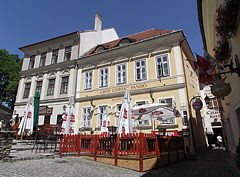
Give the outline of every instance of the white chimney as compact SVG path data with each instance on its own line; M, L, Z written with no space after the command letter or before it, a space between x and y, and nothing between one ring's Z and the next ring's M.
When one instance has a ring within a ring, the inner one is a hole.
M95 25L94 30L99 31L103 30L102 29L102 16L98 13L96 13L95 18Z

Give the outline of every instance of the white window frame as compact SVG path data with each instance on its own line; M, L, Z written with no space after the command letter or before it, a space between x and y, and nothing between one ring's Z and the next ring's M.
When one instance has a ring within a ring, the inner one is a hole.
M120 105L121 107L122 105L122 103L117 103L115 106L115 126L120 126L118 125L119 119L121 109ZM119 108L120 107L120 110Z
M115 68L116 70L116 85L123 84L127 83L127 63L120 63L122 64L117 64ZM118 72L118 68L120 65L121 70L119 71ZM124 78L123 74L125 71L125 80L124 82ZM125 66L125 70L122 69L123 66ZM120 75L120 83L119 80L119 73Z
M46 62L47 54L47 52L43 52L45 53L41 53L40 61L39 66L40 67L41 67L45 66ZM43 61L44 61L44 62L43 63Z
M37 91L38 85L37 84L41 82L41 87L39 91L40 96L42 91L43 80L37 80L36 83L35 93L38 91L38 89Z
M64 57L64 61L68 61L71 60L72 48L72 46L66 46L65 48ZM69 55L69 53L70 53L70 54Z
M85 71L84 74L84 90L92 89L93 79L93 70L88 70L90 71ZM91 72L91 77L90 75Z
M159 55L155 56L155 62L156 76L157 78L170 76L171 73L170 68L169 54L161 54L163 55ZM165 64L167 64L168 68L168 74L166 74L164 69L163 66ZM158 65L160 62L161 68L161 76L158 69ZM167 61L163 61L163 57L167 56L165 57L167 57ZM161 61L161 62L158 61L159 57Z
M92 117L91 112L91 107L82 107L82 119L81 126L82 128L86 128L91 127L91 121ZM85 116L85 120L84 118ZM87 111L84 111L85 110Z
M144 59L140 59L135 61L135 81L138 81L147 80L147 61L145 57ZM140 77L138 80L137 75L137 70L140 69ZM143 78L143 71L142 73L143 68L145 68L145 78ZM145 61L145 67L143 67L142 66L142 61ZM137 65L138 61L140 64L140 65L138 68Z
M97 123L98 127L101 127L104 114L104 112L100 112L101 108L104 107L105 107L105 115L106 113L108 117L109 116L108 113L108 105L102 105L98 107L98 122Z
M35 62L36 58L36 55L31 55L29 60L29 64L28 69L33 69L34 67Z
M57 63L58 59L59 49L56 49L52 51L52 55L51 64L53 64Z
M60 93L61 94L67 94L68 93L69 83L69 75L64 75L66 76L62 76L61 78ZM67 82L64 82L63 84L63 79L66 78L67 78Z
M99 71L99 88L105 87L109 86L108 85L109 80L108 82L109 76L109 68L107 67L103 67L105 68L100 68ZM100 72L103 71L103 74ZM106 72L107 70L107 74Z
M56 81L56 78L49 78L48 81L47 94L47 96L53 96L54 94ZM53 86L52 92L54 93L50 94L48 92L49 88L50 89L49 85L50 87L49 83L50 85L50 80L54 80L54 84L52 84Z

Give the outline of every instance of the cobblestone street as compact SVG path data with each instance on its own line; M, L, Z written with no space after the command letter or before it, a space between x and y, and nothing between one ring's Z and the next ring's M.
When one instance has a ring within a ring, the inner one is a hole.
M176 163L172 165L163 167L143 173L138 172L101 163L87 160L81 158L73 157L67 157L51 159L27 160L24 161L0 163L0 176L3 177L24 176L25 177L53 177L57 176L72 177L78 177L82 176L87 177L108 177L117 176L121 177L128 176L143 176L180 177L240 177L240 170L235 166L234 162L228 155L226 151L222 150L214 150L212 151L208 151L203 154L199 155L198 160L186 160Z

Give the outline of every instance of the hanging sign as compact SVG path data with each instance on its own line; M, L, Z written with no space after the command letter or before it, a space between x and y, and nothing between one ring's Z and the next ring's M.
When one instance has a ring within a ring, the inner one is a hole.
M225 79L221 80L218 80L214 82L213 81L213 86L211 86L211 90L212 94L218 98L222 98L224 101L224 97L230 94L231 92L231 88L230 83L225 83Z
M203 105L203 104L200 98L194 98L192 105L194 110L196 111L200 111L202 109Z

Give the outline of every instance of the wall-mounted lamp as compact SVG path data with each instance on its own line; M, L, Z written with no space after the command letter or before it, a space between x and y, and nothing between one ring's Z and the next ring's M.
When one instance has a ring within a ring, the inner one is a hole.
M205 96L204 100L207 106L208 107L210 103L210 99L206 94L206 98Z
M63 110L65 113L66 109L66 105L63 105Z

